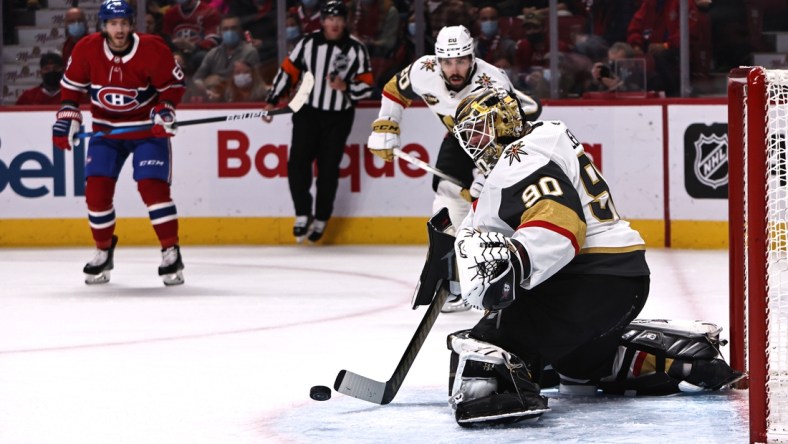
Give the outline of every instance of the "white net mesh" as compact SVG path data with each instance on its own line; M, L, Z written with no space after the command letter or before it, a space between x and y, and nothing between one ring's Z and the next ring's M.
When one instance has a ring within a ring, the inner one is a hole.
M767 263L767 398L768 402L767 423L767 434L769 441L780 442L788 440L788 162L786 158L786 138L788 134L788 71L778 70L766 71L767 89L766 132L767 162L766 211L769 246L766 259Z

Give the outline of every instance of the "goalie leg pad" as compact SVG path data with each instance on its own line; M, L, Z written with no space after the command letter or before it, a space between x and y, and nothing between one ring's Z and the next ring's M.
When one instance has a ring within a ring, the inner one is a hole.
M507 424L537 418L549 410L546 397L541 396L539 386L532 381L530 368L518 357L492 344L477 340L469 336L470 329L448 335L448 347L452 352L450 375L450 393L449 404L455 412L455 418L459 425L466 426L477 424Z
M622 336L613 376L603 379L598 386L607 393L614 393L634 395L665 395L677 393L719 389L730 385L742 378L742 373L732 369L720 356L719 347L726 344L718 338L721 328L714 324L695 321L690 322L659 320L637 320L629 325Z

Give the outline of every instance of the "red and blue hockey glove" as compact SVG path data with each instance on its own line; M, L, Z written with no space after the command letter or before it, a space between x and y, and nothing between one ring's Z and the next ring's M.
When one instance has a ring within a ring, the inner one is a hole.
M161 102L152 109L151 108L150 117L154 125L151 129L152 132L155 137L171 137L175 135L177 131L175 124L175 109L173 105L167 102Z
M56 123L53 125L52 134L53 145L62 150L71 150L77 143L75 136L80 130L82 119L81 111L77 107L69 105L65 105L56 113Z

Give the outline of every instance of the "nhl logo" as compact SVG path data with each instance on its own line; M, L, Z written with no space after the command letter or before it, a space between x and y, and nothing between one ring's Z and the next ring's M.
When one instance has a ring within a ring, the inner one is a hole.
M696 178L702 183L714 189L727 184L728 182L728 146L727 133L720 136L716 134L709 135L701 134L694 142L695 151L694 170Z

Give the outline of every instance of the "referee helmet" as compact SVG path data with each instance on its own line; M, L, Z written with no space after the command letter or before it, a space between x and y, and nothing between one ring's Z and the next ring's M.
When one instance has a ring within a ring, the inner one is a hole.
M339 0L330 0L323 5L320 13L322 18L330 16L338 16L342 17L347 18L348 12L347 7L343 1Z

